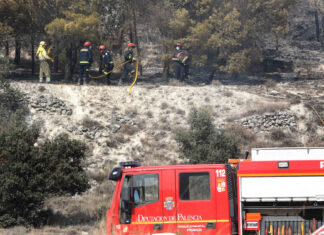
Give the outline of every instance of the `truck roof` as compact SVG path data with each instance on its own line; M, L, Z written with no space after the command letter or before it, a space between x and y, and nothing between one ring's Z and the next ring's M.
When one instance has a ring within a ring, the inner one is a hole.
M157 170L188 170L201 170L209 168L209 169L212 168L216 169L217 168L222 168L222 170L225 166L225 164L201 164L197 165L174 165L156 166L144 166L131 168L127 168L123 169L123 173L132 172L150 171Z
M276 148L252 148L252 161L266 161L287 160L324 160L324 148L322 147L280 147Z
M322 160L313 160L279 161L257 161L243 162L239 162L238 171L237 170L238 176L248 177L257 176L294 176L301 175L299 176L314 175L324 175L324 159ZM288 165L288 167L279 167L279 162L283 166L285 165L285 161Z

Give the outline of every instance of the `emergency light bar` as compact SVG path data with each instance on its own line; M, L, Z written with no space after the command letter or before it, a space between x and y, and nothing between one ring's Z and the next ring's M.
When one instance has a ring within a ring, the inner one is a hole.
M128 167L132 168L141 166L140 162L134 161L127 161L123 162L120 162L119 165L124 168L128 168Z

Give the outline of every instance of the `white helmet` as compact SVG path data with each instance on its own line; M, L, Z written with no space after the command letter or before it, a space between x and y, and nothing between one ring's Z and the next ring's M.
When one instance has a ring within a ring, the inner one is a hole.
M46 42L45 41L41 41L39 45L42 46L46 45Z

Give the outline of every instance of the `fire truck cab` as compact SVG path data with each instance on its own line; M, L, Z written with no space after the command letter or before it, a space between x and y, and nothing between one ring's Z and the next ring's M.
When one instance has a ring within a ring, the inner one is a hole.
M235 174L234 170L228 165L221 164L201 165L179 165L171 166L139 167L136 162L128 162L120 164L129 168L124 169L116 168L110 173L110 178L117 181L115 192L113 198L112 206L107 213L107 234L223 234L232 234L232 228L236 228L235 202L236 204L234 187Z
M238 161L237 167L227 164L156 166L143 167L137 162L123 162L111 172L109 178L117 182L111 206L106 215L106 228L107 234L157 234L161 235L190 234L204 234L275 235L310 234L323 225L324 213L324 148L317 154L316 149L252 149L252 158L247 161Z

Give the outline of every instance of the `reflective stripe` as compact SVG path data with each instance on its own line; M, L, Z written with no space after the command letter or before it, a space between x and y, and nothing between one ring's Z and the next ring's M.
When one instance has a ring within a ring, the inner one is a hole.
M82 49L79 51L88 51L88 49Z
M36 54L37 54L40 61L45 61L46 59L50 59L48 55L47 54L46 50L43 48L39 48Z
M108 63L113 64L115 63L112 61Z
M91 62L87 61L80 61L80 64L89 64Z

